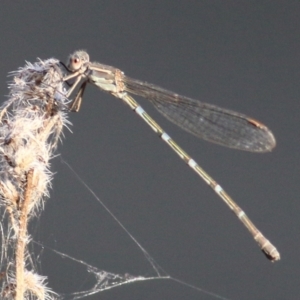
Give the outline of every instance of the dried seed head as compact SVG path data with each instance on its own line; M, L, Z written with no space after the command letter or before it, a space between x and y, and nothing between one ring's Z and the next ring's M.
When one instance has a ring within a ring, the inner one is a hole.
M9 98L0 108L0 207L4 215L1 220L7 221L7 226L2 222L1 232L2 236L2 249L1 271L5 271L8 275L2 287L2 297L19 297L23 295L25 299L49 299L53 299L53 295L49 294L49 289L44 285L45 278L25 269L29 263L26 247L31 238L27 233L27 224L31 217L37 214L43 205L43 199L49 195L48 189L53 175L49 168L49 162L56 147L64 126L70 124L67 119L67 109L69 101L65 98L66 91L64 87L63 75L59 66L59 61L55 59L49 59L44 61L40 60L34 64L28 63L22 68L12 73L14 77L13 82L9 85L10 91Z

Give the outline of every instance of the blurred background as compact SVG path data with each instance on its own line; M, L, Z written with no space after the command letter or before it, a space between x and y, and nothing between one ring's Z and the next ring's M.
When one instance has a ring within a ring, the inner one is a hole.
M300 46L299 1L169 1L105 1L92 1L4 2L0 4L0 35L1 39L0 86L3 102L8 94L7 74L25 63L52 57L65 61L70 53L79 49L87 49L92 60L117 67L131 77L153 83L180 94L244 113L266 124L273 132L277 140L277 146L272 153L256 154L227 149L195 138L167 121L145 100L136 98L149 114L209 173L213 176L240 205L263 233L277 246L282 258L279 262L271 263L266 259L244 227L207 185L200 179L134 114L119 100L88 85L80 113L70 113L73 134L67 130L58 152L93 190L156 261L171 276L230 299L299 299L300 274L299 235L300 226L299 117ZM139 249L78 180L58 156L52 160L52 169L55 173L51 194L39 219L32 226L33 239L45 245L88 263L94 267L115 273L147 276L153 274L153 269ZM59 293L70 293L92 287L92 277L80 265L40 247L36 264L40 273L48 277L49 286ZM127 285L91 296L86 299L174 299L216 299L214 297L171 281L160 280Z

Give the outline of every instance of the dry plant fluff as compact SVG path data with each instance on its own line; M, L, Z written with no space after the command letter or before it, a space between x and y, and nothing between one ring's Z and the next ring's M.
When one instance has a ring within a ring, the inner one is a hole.
M13 82L9 85L10 91L9 98L0 109L0 201L2 218L1 223L1 268L0 279L1 285L0 298L17 300L32 299L55 299L57 295L45 286L46 277L37 274L32 262L31 254L27 249L31 238L27 230L29 221L38 214L39 210L43 207L43 200L50 196L48 191L52 177L52 173L49 169L49 163L58 142L64 126L68 123L66 109L68 100L64 97L65 91L63 81L63 75L60 69L58 60L53 59L43 61L41 60L33 64L28 63L17 71L12 73L14 77Z

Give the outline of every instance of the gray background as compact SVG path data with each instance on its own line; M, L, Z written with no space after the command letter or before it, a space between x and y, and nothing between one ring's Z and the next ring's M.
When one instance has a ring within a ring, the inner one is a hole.
M243 226L211 190L134 114L118 100L92 87L87 88L82 109L79 114L70 114L73 134L65 130L66 137L58 149L61 154L109 207L127 228L170 275L231 299L299 299L299 245L300 215L299 186L299 106L300 56L299 1L169 1L53 1L1 2L0 7L0 35L1 39L0 82L2 100L8 94L7 73L24 65L25 59L32 62L39 58L55 57L65 61L69 53L79 49L86 49L93 60L118 67L132 77L151 82L184 95L242 112L263 122L274 132L278 145L270 154L254 154L228 149L196 139L171 124L156 112L146 100L138 99L144 108L226 189L281 252L282 261L272 264L265 258ZM137 248L59 159L52 160L52 169L56 172L51 193L44 212L33 228L34 239L106 271L142 275L151 275L151 267ZM210 299L214 298L171 281L157 281L130 285L92 296L88 299ZM68 292L83 289L89 281L78 265L48 251L37 250L40 254L37 265L41 273L49 277L49 283L57 292Z

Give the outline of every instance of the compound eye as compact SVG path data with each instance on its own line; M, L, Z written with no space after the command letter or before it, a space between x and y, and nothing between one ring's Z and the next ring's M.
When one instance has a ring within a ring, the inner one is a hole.
M82 64L81 60L77 57L71 57L70 60L69 65L69 69L73 71L75 71L79 69L81 69L79 68L83 65Z

